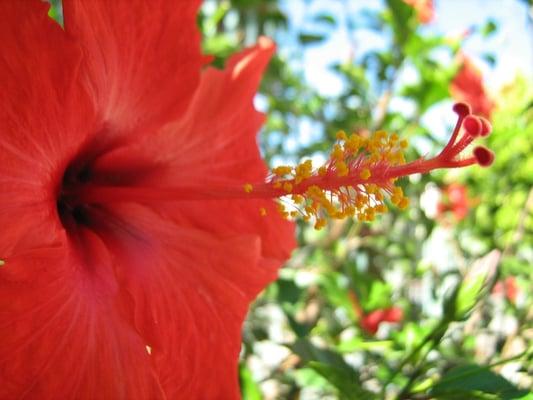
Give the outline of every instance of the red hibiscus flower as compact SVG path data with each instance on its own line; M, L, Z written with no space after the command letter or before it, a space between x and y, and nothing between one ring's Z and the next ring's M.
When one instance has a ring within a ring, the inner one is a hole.
M422 24L427 24L431 22L434 18L435 14L433 0L404 0L405 3L409 5L415 9L417 13L418 19Z
M367 333L371 335L375 335L378 331L379 327L383 322L396 323L401 322L403 318L403 313L401 309L397 307L389 307L391 308L381 309L375 310L363 316L360 321L360 325L363 330Z
M257 210L274 210L275 204L268 198L244 199L225 189L247 182L265 181L267 170L257 149L255 135L264 117L253 109L252 98L274 47L268 39L230 59L224 71L208 68L201 72L204 60L200 54L196 15L199 1L101 1L63 0L65 30L47 17L48 5L38 0L0 1L0 36L2 40L0 112L0 259L0 399L61 399L230 399L239 397L237 370L241 325L249 304L264 286L276 277L276 271L294 246L293 225L274 213L263 219Z
M458 101L469 103L474 113L489 119L494 108L495 104L486 91L483 82L483 78L481 72L469 58L465 56L461 56L459 71L451 82L450 89L451 95Z
M515 304L519 293L519 289L515 277L509 276L503 281L498 281L493 289L493 294L503 294L511 303Z
M379 309L366 313L363 309L355 292L356 291L350 290L348 294L350 300L355 314L359 320L359 324L363 331L370 335L375 335L383 322L397 323L403 321L403 312L401 308L397 307L391 307Z
M452 183L443 190L442 191L444 198L438 205L438 216L442 218L446 212L451 212L453 215L456 221L462 221L468 214L471 202L468 196L467 189L464 185L457 183Z

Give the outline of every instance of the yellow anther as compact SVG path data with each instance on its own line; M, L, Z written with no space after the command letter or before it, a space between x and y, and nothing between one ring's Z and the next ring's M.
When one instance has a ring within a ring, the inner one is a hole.
M386 138L387 136L387 135L386 131L382 130L380 130L375 132L374 137L377 141L380 141Z
M398 153L396 158L396 162L399 164L404 164L406 162L404 157L403 153Z
M340 177L349 175L348 174L349 170L345 162L343 161L338 161L336 165L337 171L337 175Z
M376 211L380 213L386 213L388 211L388 207L384 204L378 204L375 208Z
M260 215L263 217L267 215L267 210L263 207L262 206L259 210Z
M402 199L402 197L394 196L393 195L390 199L390 200L394 205L398 205Z
M278 204L278 211L283 218L288 218L289 214L289 213L285 211L285 206L283 204L279 203Z
M246 193L251 193L253 190L253 185L249 183L245 183L247 184L244 184L243 188Z
M341 211L339 211L335 212L332 216L334 218L339 219L343 219L347 216L346 215L345 213Z
M369 179L371 177L371 173L369 169L367 168L366 168L360 173L360 177L365 180Z
M315 223L314 228L318 230L322 229L326 224L326 220L324 219L318 218Z
M342 148L339 144L335 144L332 151L331 155L332 159L338 160L342 160L344 156L344 152Z
M378 151L380 145L379 142L373 138L369 140L367 145L366 148L368 152L374 153Z
M397 205L400 209L404 209L408 207L410 202L408 198L407 197L403 197L399 202Z
M364 185L366 186L367 193L368 192L370 194L375 194L378 190L378 189L377 185L373 184Z
M361 208L368 203L368 198L362 194L358 194L355 199L356 203L357 208Z
M345 143L345 149L350 152L353 153L357 152L361 146L361 142L360 137L354 134L353 133Z
M400 146L403 150L404 149L408 147L408 141L406 139L402 139L400 142Z
M386 213L388 209L384 202L386 197L399 208L406 208L410 201L405 197L401 188L393 186L396 179L380 179L381 171L406 162L402 151L407 145L407 140L401 140L396 133L389 135L384 131L377 131L368 138L354 134L348 135L342 130L336 133L337 142L332 148L329 160L321 167L314 169L311 160L307 160L293 167L284 165L274 168L270 181L280 196L290 195L292 211L281 205L277 209L284 218L293 218L300 214L305 221L314 220L316 229L324 227L328 218L340 219L354 216L361 221L372 221L377 214ZM245 188L246 193L258 189L247 184ZM359 171L355 175L354 170Z
M5 265L5 261L0 259L0 267Z
M277 176L281 177L291 173L292 171L292 167L288 166L279 166L273 169L273 173Z
M295 204L303 204L305 200L305 198L303 196L299 195L292 195L291 197Z
M393 196L402 197L403 197L403 191L401 187L394 187L392 192Z
M337 140L341 140L345 141L347 140L347 136L345 132L346 131L341 130L336 133L336 138Z
M375 218L375 211L372 209L367 209L366 212L366 220L369 221L373 221Z

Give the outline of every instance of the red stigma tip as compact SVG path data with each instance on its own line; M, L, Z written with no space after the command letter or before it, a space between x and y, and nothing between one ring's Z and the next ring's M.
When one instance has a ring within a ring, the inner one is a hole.
M460 116L458 117L464 117L470 114L471 114L471 109L469 105L465 103L459 102L454 104L453 109L454 112Z
M480 135L483 130L483 124L478 117L471 115L467 115L469 116L466 116L463 122L463 126L467 133L474 137L476 137Z
M482 146L478 146L473 150L473 154L478 164L479 165L483 167L487 167L491 165L493 163L494 159L494 153L488 149Z
M480 120L482 127L480 135L484 137L489 135L492 131L492 126L490 122L485 118L481 117L478 117L479 121Z

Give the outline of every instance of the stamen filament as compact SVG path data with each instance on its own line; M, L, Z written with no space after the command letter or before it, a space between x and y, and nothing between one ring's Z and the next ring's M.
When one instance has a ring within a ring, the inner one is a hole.
M342 130L337 136L339 142L334 146L328 163L314 170L310 159L294 167L286 166L275 167L267 181L242 183L205 182L200 184L190 184L171 188L132 186L103 186L90 184L77 188L75 193L64 194L80 204L103 204L117 202L136 202L140 203L235 199L281 199L286 198L293 210L288 212L284 204L279 204L278 210L285 219L301 215L305 221L314 218L317 230L326 225L326 217L341 219L355 216L361 221L372 221L377 213L387 212L388 208L383 201L388 197L391 203L402 209L408 206L409 200L403 193L402 189L393 184L398 178L414 174L425 174L437 169L465 167L476 163L482 166L489 166L495 156L487 149L480 146L476 148L473 155L464 158L459 155L476 137L488 134L489 124L471 115L468 105L458 103L453 110L458 114L458 120L448 144L438 156L428 159L422 158L405 164L403 152L407 145L406 140L400 140L397 134L388 135L383 131L379 131L369 138L363 138L357 135L347 135ZM259 214L266 217L266 208L260 208Z
M205 200L277 198L281 197L287 194L283 188L275 188L271 182L252 183L253 191L247 188L243 190L243 184L230 184L210 183L198 184L169 188L134 186L111 186L87 185L70 195L82 203L142 202L169 202L199 200ZM372 170L372 176L367 179L351 175L342 176L328 175L324 176L316 175L292 186L291 195L302 195L312 186L318 186L327 191L334 191L351 186L374 184L380 186L386 185L388 181L401 177L421 173L428 173L436 169L462 167L474 164L477 160L473 157L449 163L441 163L438 158L426 160L420 159L407 164L396 166L381 166Z

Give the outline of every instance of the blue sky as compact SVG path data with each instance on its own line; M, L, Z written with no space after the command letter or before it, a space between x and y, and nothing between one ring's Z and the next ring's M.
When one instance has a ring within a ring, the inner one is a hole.
M499 28L495 34L485 40L476 35L466 41L464 45L465 52L477 60L486 78L486 82L489 87L495 88L512 79L517 70L524 74L533 75L533 26L527 16L527 7L524 2L516 0L435 0L437 17L433 23L425 27L428 31L451 35L458 34L472 27L480 27L489 19L493 19ZM363 52L373 47L385 45L377 33L363 30L354 38L349 38L342 22L347 14L355 15L365 9L380 9L383 5L381 0L315 0L311 2L303 0L285 0L282 4L290 17L292 31L311 31L316 26L311 23L311 16L323 11L333 14L341 22L338 27L331 35L329 40L319 45L309 46L304 55L304 63L301 67L308 82L325 94L333 95L339 90L341 82L327 70L330 63L345 60L356 45L356 51ZM492 52L499 61L492 69L482 58L482 54ZM280 51L285 43L281 42Z

